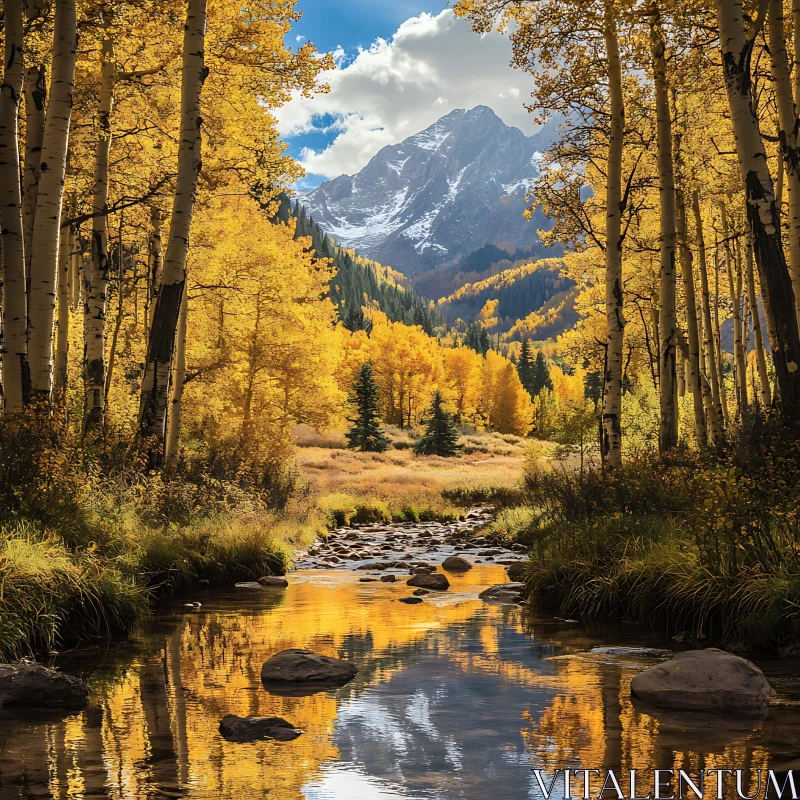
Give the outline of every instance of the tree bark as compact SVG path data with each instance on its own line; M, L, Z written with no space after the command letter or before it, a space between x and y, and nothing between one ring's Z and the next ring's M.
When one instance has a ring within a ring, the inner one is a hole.
M6 413L19 411L28 403L30 390L26 339L27 317L26 269L22 207L18 121L23 81L23 0L5 0L5 34L3 83L0 89L0 200L3 283L2 311L3 315L3 336L0 358L2 362L3 406Z
M624 327L622 283L622 164L625 124L622 85L622 73L613 3L605 2L604 30L610 102L610 130L607 160L605 303L606 313L607 352L603 400L601 453L604 463L610 467L619 467L622 463L621 407L622 387L622 358Z
M741 266L738 259L736 259L736 271L734 275L734 259L730 248L727 248L727 270L730 296L732 303L734 330L734 348L735 384L737 403L737 409L740 419L746 414L748 404L747 399L746 370L743 349L742 313L741 304Z
M672 127L669 103L665 53L665 43L657 5L653 4L653 20L651 24L651 42L657 122L657 153L660 203L660 268L659 301L659 349L660 421L659 442L661 454L665 455L677 445L678 437L676 346L677 342L675 246L676 242L675 215L675 194L672 143Z
M721 51L726 87L736 141L737 153L744 186L748 220L753 237L755 257L759 272L768 330L782 407L786 416L797 417L800 413L800 340L791 281L782 247L780 227L772 181L751 93L750 62L755 31L746 31L741 0L718 0L717 6Z
M52 365L56 277L59 251L60 224L74 84L77 32L75 0L60 0L55 5L54 42L50 94L47 107L33 235L30 284L31 288L28 351L31 375L31 400L42 403L49 403L52 387Z
M791 76L785 38L783 0L769 0L769 49L778 115L778 133L780 145L781 163L784 169L788 196L789 227L788 246L788 266L793 287L796 318L800 322L800 126L793 101ZM780 220L780 193L777 194L776 203Z
M176 465L179 449L179 440L182 417L182 401L186 372L185 356L186 352L186 335L188 311L188 292L184 291L182 298L176 338L175 355L171 379L173 388L170 415L169 413L165 453L165 460L168 467Z
M149 336L149 332L152 326L152 319L162 279L163 263L163 248L161 231L162 223L162 215L158 207L152 207L151 212L151 229L148 241L148 282L147 305L145 316L145 341Z
M719 305L720 267L720 253L718 242L715 248L715 284L714 307L714 342L717 362L718 374L718 381L720 389L720 403L722 408L724 425L729 426L730 422L727 401L727 392L724 379L724 356L721 345L721 335Z
M68 371L69 325L69 290L74 234L70 227L66 235L61 235L57 292L57 329L54 374L53 401L57 407L65 407L66 401Z
M23 226L25 239L26 269L29 269L32 246L33 229L37 199L45 119L45 109L46 87L44 66L31 66L26 70L24 89L26 116L26 138L23 192Z
M73 244L70 268L70 308L74 311L78 309L80 305L82 293L82 246L80 232L79 228L73 228Z
M723 419L718 368L712 323L706 252L700 203L699 193L696 189L693 194L693 208L695 220L696 239L701 287L701 294L703 329L703 341L707 366L706 373L709 379L713 408L713 413L708 417L709 423L709 437L713 443L717 443L722 435L721 426Z
M109 161L112 136L111 127L111 115L113 108L116 71L114 61L112 41L104 39L101 46L101 80L98 113L98 138L95 151L92 213L96 215L92 220L91 255L91 276L90 291L85 304L84 343L84 378L85 398L83 427L85 432L102 430L105 416L106 334L105 330L108 283L110 267L107 228L108 221Z
M747 288L753 321L754 345L759 381L761 406L766 414L771 407L771 389L767 369L766 356L756 294L752 247L748 244L747 255Z
M162 464L166 433L165 422L171 366L183 293L185 288L186 263L197 182L201 167L200 103L202 86L205 78L204 51L206 0L188 0L187 16L184 37L181 107L181 129L178 159L178 172L166 256L164 260L162 285L155 305L142 384L140 411L140 429L143 435L155 438L156 446L151 451L151 466Z
M704 446L708 439L708 435L701 378L700 359L700 338L698 329L697 310L693 272L693 257L688 243L685 200L682 189L676 192L676 212L680 246L680 258L686 309L687 338L689 350L688 369L688 381L693 398L695 433L699 443Z

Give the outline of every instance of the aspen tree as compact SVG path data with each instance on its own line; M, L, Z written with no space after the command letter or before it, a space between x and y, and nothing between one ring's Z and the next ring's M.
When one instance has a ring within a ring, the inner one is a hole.
M85 396L83 431L97 431L103 429L105 410L105 385L106 369L105 356L106 334L105 330L107 293L110 267L107 232L109 183L109 162L112 137L111 116L114 101L115 67L112 41L105 37L101 44L101 80L97 120L98 128L94 165L94 181L92 197L91 271L89 293L85 303L84 334L84 384Z
M162 279L163 261L163 247L161 231L162 223L162 213L155 205L151 210L150 221L150 232L148 238L148 265L147 288L147 298L145 318L145 339L147 340L152 321L152 316L155 310L155 305Z
M185 286L186 262L196 189L201 166L200 105L202 87L206 74L204 59L204 46L206 15L206 0L188 0L184 40L181 103L181 128L178 158L178 173L161 287L155 304L142 383L140 410L140 427L143 434L155 437L159 450L151 452L151 462L156 466L163 460L166 414L170 373L182 297Z
M792 94L792 84L784 31L784 17L783 0L769 0L768 42L778 115L779 161L779 177L785 172L788 195L788 264L794 295L796 317L800 325L800 126ZM776 203L780 220L780 191L776 191Z
M5 37L3 85L0 89L0 202L3 278L3 339L0 354L2 360L3 404L5 412L19 412L29 400L29 386L26 335L26 262L24 242L18 123L23 79L23 0L5 0Z
M175 345L175 354L171 379L172 383L172 395L168 420L165 454L165 462L168 467L174 467L178 457L180 432L182 417L182 406L186 373L186 339L188 308L188 292L184 291L182 299Z
M767 370L765 350L755 287L755 281L753 261L753 252L751 244L748 240L747 253L747 287L749 302L752 312L755 354L759 381L760 399L762 407L765 413L769 410L771 403L771 389Z
M697 310L693 271L693 257L688 243L685 201L683 191L679 189L676 193L676 205L677 225L679 233L681 271L683 280L688 346L689 350L688 369L688 381L693 397L695 432L699 443L704 444L708 437L700 367L700 338L698 329Z
M610 102L609 115L610 130L607 159L606 235L605 252L606 263L605 292L607 351L602 419L603 431L601 451L605 462L613 468L622 464L621 408L622 386L622 357L624 328L622 282L622 166L625 120L622 86L622 73L616 23L614 17L615 10L610 0L605 0L603 26Z
M68 372L69 326L69 318L70 278L74 245L74 232L70 227L66 233L61 235L60 240L59 268L57 282L57 294L56 339L53 386L53 404L60 407L65 405L66 399Z
M745 194L748 223L753 236L755 258L759 273L761 288L781 405L787 415L795 418L800 412L800 344L791 281L783 252L775 195L751 90L750 64L754 40L763 21L763 15L746 27L741 0L717 0L717 11L724 78L735 136L737 153Z
M676 446L678 441L677 384L676 348L677 344L676 283L675 249L676 241L675 194L672 141L672 124L669 103L667 72L665 53L666 46L658 6L654 3L651 7L651 50L655 92L659 189L660 229L659 333L659 357L660 419L659 446L663 456Z
M714 410L714 415L709 416L709 435L712 443L717 443L721 435L720 425L723 419L723 414L720 393L720 378L717 366L717 357L712 324L710 295L707 266L707 258L699 193L695 188L693 195L693 207L701 291L702 318L703 324L703 342L705 354L706 366L705 373L709 379Z
M30 66L26 71L24 86L26 129L23 193L23 226L25 239L26 273L29 267L32 248L32 239L40 173L40 165L44 131L46 86L44 65Z
M55 300L60 228L74 83L77 36L76 8L75 0L59 0L55 5L54 39L51 81L44 131L30 265L30 293L28 354L31 377L31 399L39 403L49 403L52 387L52 363Z

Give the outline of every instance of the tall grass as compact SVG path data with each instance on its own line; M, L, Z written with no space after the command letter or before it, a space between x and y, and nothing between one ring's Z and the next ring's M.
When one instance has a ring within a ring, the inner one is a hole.
M660 625L679 638L714 638L734 647L785 651L800 643L800 450L794 430L776 422L756 421L726 448L668 464L641 461L609 473L594 471L584 475L533 470L527 476L528 517L508 520L510 528L532 547L527 582L532 600L539 606L570 615L618 616L650 625Z
M110 434L103 442L86 445L64 425L36 418L25 420L5 420L0 423L0 562L0 661L75 645L97 638L107 638L130 631L159 594L186 590L202 581L218 585L287 571L293 547L305 545L325 529L325 516L302 499L302 493L288 493L284 467L272 475L251 468L246 474L239 463L227 479L217 454L213 468L206 469L197 460L168 475L146 472L135 442Z

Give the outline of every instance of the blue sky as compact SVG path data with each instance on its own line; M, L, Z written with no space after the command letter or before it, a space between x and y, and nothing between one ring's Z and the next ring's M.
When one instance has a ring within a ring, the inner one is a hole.
M511 49L508 38L496 32L479 37L466 21L455 17L446 0L298 0L297 8L304 15L286 38L291 47L308 39L322 52L337 52L338 69L324 76L331 87L330 93L309 98L296 98L276 111L280 131L292 154L306 168L307 176L296 188L303 190L341 174L352 174L363 168L380 149L414 135L454 109L488 105L507 123L532 134L536 127L523 107L530 94L530 77L510 67Z
M346 50L353 50L359 46L367 47L379 37L389 38L403 21L422 12L437 13L446 7L446 0L299 0L296 9L303 13L303 18L293 29L294 35L302 35L315 44L318 50L330 52L340 45Z
M367 48L379 38L390 39L402 22L423 12L438 13L447 6L446 0L299 0L297 10L303 13L303 19L292 28L290 44L295 45L298 36L312 42L320 52L333 52L340 46L349 57L353 57L359 48ZM286 138L290 154L299 159L306 148L321 150L331 144L336 137L334 132L314 132ZM306 188L316 185L325 180L324 176L309 174L303 184ZM323 127L331 119L320 119L319 126Z

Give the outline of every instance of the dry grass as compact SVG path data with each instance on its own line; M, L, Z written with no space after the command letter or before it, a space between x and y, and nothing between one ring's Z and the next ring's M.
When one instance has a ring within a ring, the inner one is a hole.
M404 511L417 509L420 516L452 515L455 510L441 495L454 490L504 489L516 487L521 481L525 451L525 440L496 434L472 434L461 438L462 442L474 446L463 457L454 459L414 456L410 449L392 449L384 453L360 453L342 449L314 446L299 447L297 455L297 464L324 508L330 496L348 497L357 502L367 499L385 504L393 517L409 516Z

